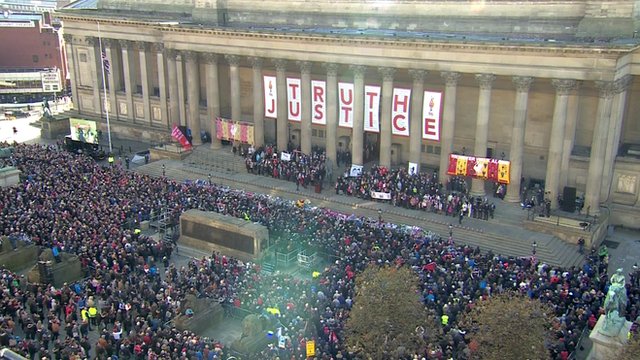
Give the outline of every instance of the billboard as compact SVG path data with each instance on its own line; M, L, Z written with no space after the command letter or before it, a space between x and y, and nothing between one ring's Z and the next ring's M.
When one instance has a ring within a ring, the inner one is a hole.
M88 120L75 118L70 118L70 132L72 140L96 144L99 142L99 136L96 123L97 122Z

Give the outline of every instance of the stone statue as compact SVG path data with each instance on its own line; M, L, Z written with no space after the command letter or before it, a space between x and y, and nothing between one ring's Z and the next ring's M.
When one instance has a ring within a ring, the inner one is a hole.
M626 307L627 301L627 295L625 285L625 277L621 268L620 268L611 276L609 289L604 303L605 313L605 321L601 332L606 335L615 336L620 330L625 321L625 318L621 316Z

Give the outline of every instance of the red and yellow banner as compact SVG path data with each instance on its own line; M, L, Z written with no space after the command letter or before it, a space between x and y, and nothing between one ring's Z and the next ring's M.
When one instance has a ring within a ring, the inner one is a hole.
M453 154L450 154L448 169L447 173L450 175L467 176L473 177L505 184L509 184L510 180L510 162L506 160L501 160L469 156Z
M216 120L216 137L221 140L236 141L253 145L254 143L254 128L252 124L226 119L218 118Z

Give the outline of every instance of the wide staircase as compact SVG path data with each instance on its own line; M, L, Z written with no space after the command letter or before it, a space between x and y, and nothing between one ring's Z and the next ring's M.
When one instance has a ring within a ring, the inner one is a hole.
M214 183L253 192L265 193L291 200L297 200L301 198L309 199L313 206L329 208L344 213L370 217L374 219L378 219L378 210L382 208L384 221L421 227L445 236L449 234L449 224L453 225L453 238L456 243L463 243L475 247L480 247L483 251L491 249L495 254L518 257L527 257L532 255L534 242L536 246L536 258L552 266L580 266L584 260L584 255L579 254L577 245L568 244L554 236L524 229L518 217L510 216L501 217L498 210L495 219L488 221L465 218L461 226L457 218L394 207L389 204L368 201L336 194L330 188L317 195L312 189L296 191L294 183L246 173L243 158L234 155L226 148L214 151L201 147L195 149L193 154L183 162L172 160L162 160L138 167L137 171L154 176L162 176L162 164L166 165L166 176L179 181L200 179L205 180L210 174Z

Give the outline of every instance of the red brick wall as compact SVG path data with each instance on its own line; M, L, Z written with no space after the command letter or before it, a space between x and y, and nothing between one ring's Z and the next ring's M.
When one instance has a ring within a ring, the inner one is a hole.
M64 80L66 74L66 70L64 52L64 46L61 40L61 36L51 28L40 28L39 23L36 21L36 26L31 28L22 28L0 27L0 43L1 44L0 68L49 68L56 67L61 69L61 75ZM37 62L34 61L37 56Z

